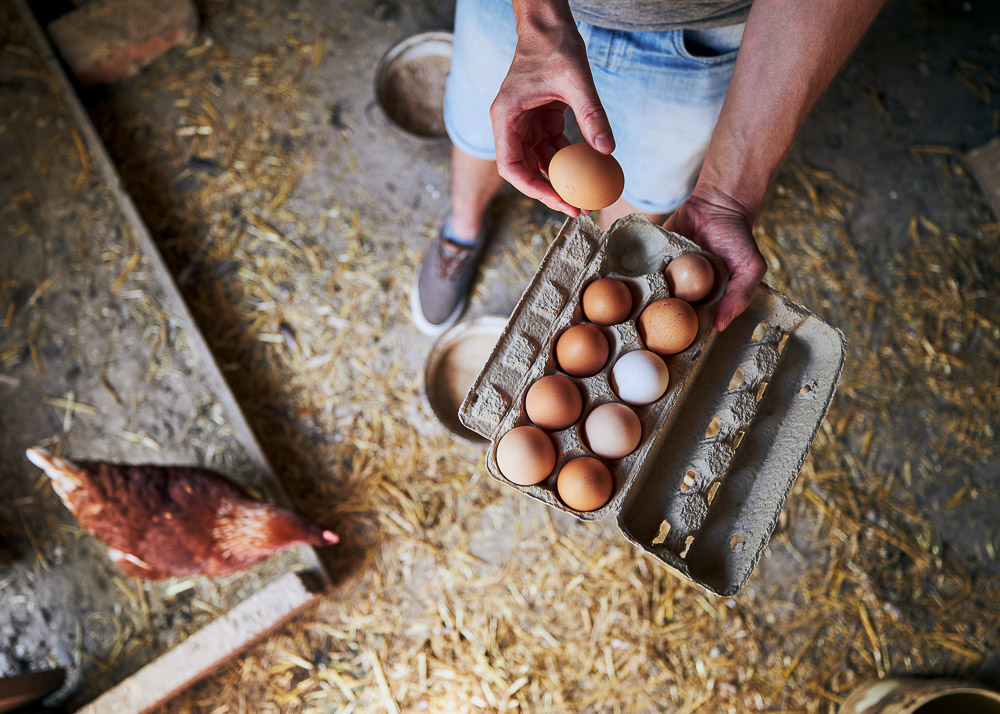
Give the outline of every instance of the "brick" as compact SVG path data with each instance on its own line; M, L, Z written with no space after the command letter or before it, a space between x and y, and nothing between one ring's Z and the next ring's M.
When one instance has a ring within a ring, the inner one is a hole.
M118 81L135 74L169 49L192 43L198 31L198 14L191 0L90 0L82 6L57 19L48 26L48 31L59 52L82 85L87 86Z

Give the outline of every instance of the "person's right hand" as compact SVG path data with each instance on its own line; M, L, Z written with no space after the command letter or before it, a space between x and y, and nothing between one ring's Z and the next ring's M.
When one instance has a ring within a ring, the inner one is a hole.
M571 19L523 30L519 26L519 38L511 66L490 111L495 139L498 173L521 192L571 216L578 216L580 211L560 199L545 176L550 159L558 150L571 143L565 134L565 109L571 107L586 141L601 153L610 154L616 147L608 120L596 91L587 58L584 42Z

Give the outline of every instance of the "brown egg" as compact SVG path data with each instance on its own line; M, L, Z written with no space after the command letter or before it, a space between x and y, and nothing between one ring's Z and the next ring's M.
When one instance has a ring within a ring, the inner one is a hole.
M685 253L670 261L665 270L665 280L672 296L690 302L698 302L708 296L714 286L715 278L712 266L708 259L698 253Z
M598 406L587 417L584 428L586 438L591 450L599 456L611 459L621 458L629 454L638 446L641 436L641 423L635 412L624 404L611 402Z
M608 467L598 459L584 456L571 460L562 467L557 478L557 490L560 497L567 506L578 511L594 511L605 505L611 497L613 489L613 480Z
M612 278L601 278L589 284L583 293L582 302L582 307L585 317L592 322L603 326L607 326L620 323L626 320L632 308L632 295L627 286L622 281Z
M577 421L582 411L583 402L581 392L575 383L567 377L559 375L550 375L541 378L532 384L527 393L525 403L526 412L532 422L543 429L556 430L567 428Z
M612 156L601 154L586 143L569 145L559 150L551 159L548 170L549 180L558 195L569 204L583 210L597 210L611 205L621 196L624 186L624 175L620 165Z
M638 330L640 338L648 349L660 355L669 355L678 353L686 349L694 340L698 331L698 319L694 310L686 301L676 298L665 298L653 302L644 309L638 320Z
M525 486L542 482L552 471L556 462L556 449L550 437L543 431L533 426L521 426L510 430L501 438L496 451L496 461L501 472L506 478L514 483Z
M609 350L607 339L600 329L593 325L581 324L569 328L558 339L556 345L556 359L561 369L571 375L578 377L585 377L594 375L601 369L608 360Z

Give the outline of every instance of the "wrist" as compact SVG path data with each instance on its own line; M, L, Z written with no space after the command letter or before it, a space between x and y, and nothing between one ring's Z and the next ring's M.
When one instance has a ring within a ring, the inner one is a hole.
M697 208L699 212L707 214L724 215L728 218L737 220L745 225L749 229L754 223L761 200L752 200L736 191L732 191L702 175L699 179L691 195L685 203Z
M713 156L711 147L693 192L717 205L725 206L748 216L751 223L763 200L775 170L761 170L761 166L771 162L761 161L762 157L754 157L751 152L735 151L726 153L730 158L720 162Z
M517 33L520 39L538 35L549 36L557 36L563 34L569 29L576 33L575 23L567 0L550 0L542 2L531 0L523 0L513 2Z

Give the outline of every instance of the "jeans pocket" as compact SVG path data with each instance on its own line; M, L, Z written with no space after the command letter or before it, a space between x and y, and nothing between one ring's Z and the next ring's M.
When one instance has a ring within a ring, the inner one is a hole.
M690 60L706 65L718 65L734 62L737 56L742 35L742 24L733 27L704 30L676 30L676 47L678 54Z

